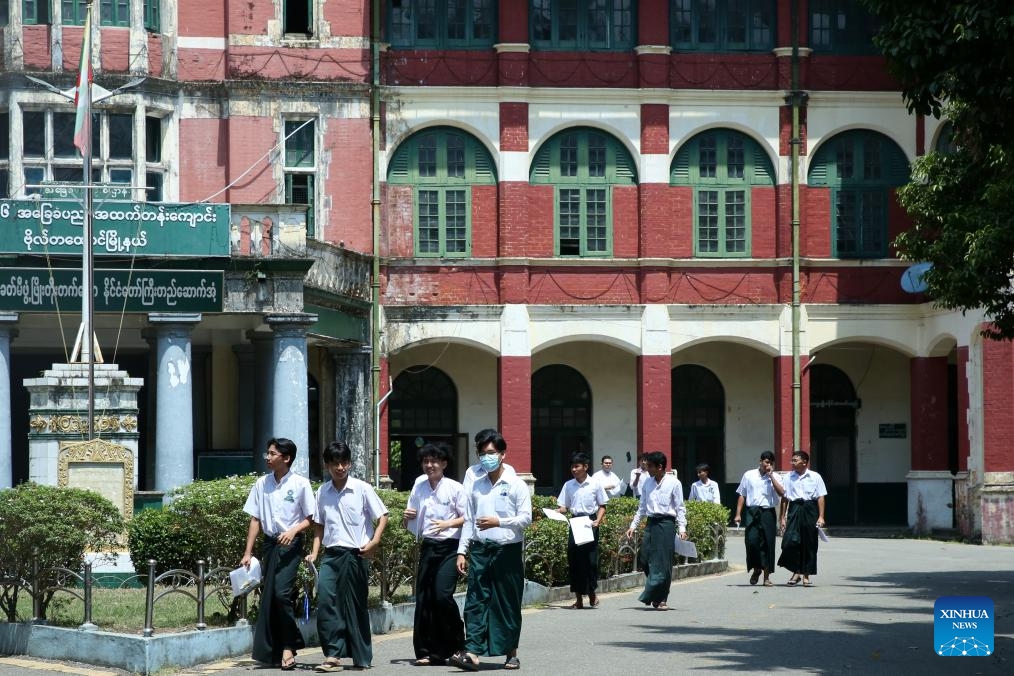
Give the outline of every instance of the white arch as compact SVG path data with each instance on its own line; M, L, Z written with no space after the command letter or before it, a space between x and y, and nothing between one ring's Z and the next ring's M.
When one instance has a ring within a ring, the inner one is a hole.
M438 345L445 344L475 349L497 357L501 356L498 348L476 339L462 336L433 336L413 339L408 342L389 348L386 353L387 358L401 357L411 350L432 345Z
M559 345L579 342L606 345L617 348L624 352L636 356L641 356L641 349L639 343L635 343L616 335L583 333L579 334L557 335L545 338L539 342L533 342L531 350L533 355Z
M771 357L779 356L778 347L757 339L729 334L713 334L692 339L674 346L672 350L673 355L704 344L719 343L728 343L742 346L753 349L764 355Z
M869 335L855 334L831 339L824 342L811 344L809 355L814 358L823 349L842 346L851 343L860 343L889 348L909 358L919 356L915 348L908 344L899 340L879 335Z
M401 145L418 133L434 128L441 127L457 129L470 135L489 153L497 172L498 181L500 174L500 154L498 144L489 139L477 126L457 119L441 119L435 118L406 127L402 133L396 135L389 145L386 153L382 153L382 161L381 172L382 180L386 182L388 168L391 160Z
M825 134L814 141L810 136L807 140L808 148L806 156L801 155L802 167L802 179L807 186L809 173L813 159L824 145L832 139L845 132L856 130L874 132L878 133L891 141L911 165L915 158L906 153L904 144L897 138L892 130L881 124L870 123L864 122L837 126L831 129Z

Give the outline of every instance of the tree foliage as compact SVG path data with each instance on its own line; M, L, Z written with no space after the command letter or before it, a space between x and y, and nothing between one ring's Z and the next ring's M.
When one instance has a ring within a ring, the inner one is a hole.
M39 587L45 589L53 587L56 581L63 578L54 568L65 568L78 573L82 570L85 552L110 552L115 548L124 528L121 512L107 499L95 492L76 488L62 488L26 483L0 492L0 569L0 611L10 623L16 621L19 594L31 588L33 557L37 554L40 574ZM42 594L42 617L55 592L50 589Z
M993 324L985 332L993 338L1014 339L1014 295L1011 290L1014 267L1014 76L1014 5L1008 0L862 0L879 19L881 27L876 40L901 88L910 113L947 118L953 126L954 149L946 153L930 152L913 166L913 182L899 191L899 200L913 218L913 228L899 237L895 244L904 258L933 263L925 278L930 296L942 307L963 310L983 308Z

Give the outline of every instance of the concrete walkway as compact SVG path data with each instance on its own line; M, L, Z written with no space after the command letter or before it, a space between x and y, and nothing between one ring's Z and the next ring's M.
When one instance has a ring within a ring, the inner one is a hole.
M819 572L810 588L784 586L788 576L782 569L774 575L775 587L750 586L743 566L739 539L730 541L730 560L739 567L731 574L683 581L673 585L669 602L673 609L666 613L649 610L636 601L637 592L606 594L598 610L565 610L562 604L526 610L519 654L523 673L560 676L664 673L849 674L1014 674L1014 549L922 540L834 538L820 547ZM946 658L933 654L933 605L938 596L979 595L991 597L995 604L996 648L992 657ZM408 665L413 656L410 632L375 637L373 675L464 673L448 667L418 668ZM180 674L224 675L280 673L241 659L188 669ZM0 658L0 676L67 673L65 665L10 663ZM297 674L309 674L322 655L313 648L299 655ZM481 671L499 671L504 658L486 658ZM99 669L91 674L117 673Z

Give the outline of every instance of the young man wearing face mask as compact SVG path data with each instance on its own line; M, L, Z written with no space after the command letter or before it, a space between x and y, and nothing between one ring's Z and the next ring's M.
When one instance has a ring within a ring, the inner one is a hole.
M476 433L474 440L477 456L480 461L468 468L462 481L463 488L466 494L470 493L472 484L479 478L485 477L487 472L481 461L483 451L481 450L499 435L498 431L489 427ZM514 468L506 462L501 465L507 475L516 475Z
M453 666L470 671L478 671L480 655L495 656L506 655L504 669L515 670L521 668L517 655L521 626L521 609L524 580L523 544L524 530L532 521L531 496L527 485L503 461L507 448L505 439L496 430L484 430L477 445L483 474L466 485L466 507L456 565L460 574L467 575L467 588L463 614L465 627L465 649L452 656L449 661Z

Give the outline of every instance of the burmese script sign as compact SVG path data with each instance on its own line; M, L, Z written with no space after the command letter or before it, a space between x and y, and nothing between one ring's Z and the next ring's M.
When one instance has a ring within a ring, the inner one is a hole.
M230 207L224 204L194 204L127 202L112 202L95 206L92 213L93 254L100 255L179 256L229 256ZM17 254L80 254L83 250L84 207L77 201L45 200L0 200L0 253Z
M160 270L122 270L94 269L93 310L100 313L125 312L222 312L224 273L220 271ZM0 311L34 312L81 311L82 275L80 270L62 269L0 268Z

